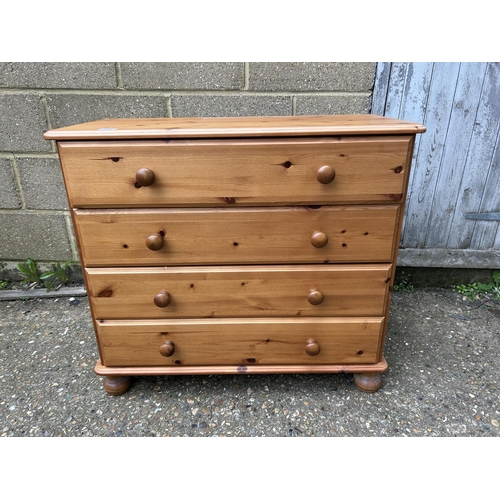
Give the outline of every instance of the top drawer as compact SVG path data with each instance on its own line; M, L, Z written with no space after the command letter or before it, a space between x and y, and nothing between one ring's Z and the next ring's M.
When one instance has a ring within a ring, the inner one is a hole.
M370 137L340 137L303 139L151 140L67 142L58 143L62 166L71 207L154 207L287 205L291 204L308 205L358 203L392 203L401 201L410 160L411 136L374 136ZM143 169L147 169L147 175L137 174Z

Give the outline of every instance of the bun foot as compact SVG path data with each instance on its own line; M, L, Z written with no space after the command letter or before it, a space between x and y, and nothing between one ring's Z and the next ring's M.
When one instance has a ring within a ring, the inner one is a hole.
M355 383L359 390L366 393L372 393L377 391L381 387L382 383L382 377L379 372L371 373L354 373L353 377Z
M103 387L107 393L111 395L116 396L120 395L124 393L131 387L132 377L128 376L106 376L103 380Z

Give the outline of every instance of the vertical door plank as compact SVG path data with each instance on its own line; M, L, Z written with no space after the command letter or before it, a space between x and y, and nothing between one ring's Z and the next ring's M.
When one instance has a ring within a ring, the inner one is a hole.
M424 123L430 86L434 63L392 63L379 63L377 70L376 91L374 95L374 107L378 114L401 119L405 117L410 117L417 122ZM418 172L419 167L418 152L421 138L420 133L415 139L413 166L410 172L409 186L406 207L411 207L412 186L414 182L414 177L417 176L417 185L421 176ZM402 240L404 242L405 225L407 216L403 219Z
M490 208L496 200L490 199L484 200L488 187L488 179L495 147L496 140L500 126L500 88L498 84L499 70L499 64L488 64L481 94L478 100L478 110L473 127L472 138L454 212L454 216L447 247L456 248L469 248L471 243L476 224L474 220L465 219L465 213L475 213L481 211L482 198ZM496 224L489 223L487 227L492 227ZM498 194L492 197L498 199ZM480 66L474 62L473 66Z
M487 178L482 200L478 210L479 213L500 212L500 131L496 138L495 149L492 158L489 172ZM470 245L471 249L487 250L500 248L500 223L492 221L470 220L466 221L474 223L474 228Z
M496 224L498 229L497 228L497 232L495 240L493 244L493 248L498 249L500 249L500 225L498 224Z
M447 248L453 217L455 211L462 179L467 166L467 157L472 139L472 133L476 117L486 67L486 63L462 63L456 82L451 115L449 120L447 138L441 163L431 212L427 234L426 246L432 248ZM452 93L448 88L444 87L441 91Z
M408 63L405 86L398 118L405 116L414 117L416 122L421 123L425 122L428 100L430 83L434 66L434 63ZM412 186L416 178L418 184L420 176L420 165L418 161L418 154L422 133L415 137L415 143L411 169L410 172L409 184L406 207L411 207L412 199ZM403 241L406 227L406 216L403 221L401 241Z
M427 131L420 140L413 184L411 188L411 198L406 210L405 232L402 246L409 248L424 248L426 241L426 235L432 214L433 206L433 198L439 176L439 171L447 139L448 124L452 109L453 101L453 87L457 79L461 63L435 63L433 70L429 90L425 120Z
M372 106L371 113L377 115L384 116L385 114L386 99L390 83L391 68L392 64L387 62L379 62L377 65L374 89L372 99Z
M492 106L488 108L492 115L490 123L496 123L497 136L493 138L488 135L488 140L492 140L492 146L494 149L490 158L483 158L482 161L489 164L489 170L486 178L481 201L477 211L480 212L500 212L500 97L500 63L488 63L483 91L484 99ZM481 250L488 250L493 248L500 249L500 223L494 222L478 220L474 222L474 229L469 248Z
M401 106L406 78L407 70L407 63L398 63L396 62L391 65L390 81L385 102L385 116L398 118Z

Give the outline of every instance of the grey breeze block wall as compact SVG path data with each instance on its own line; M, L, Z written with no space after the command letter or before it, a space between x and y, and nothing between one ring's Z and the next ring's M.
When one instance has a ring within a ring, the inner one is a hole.
M55 262L78 261L78 253L71 224L55 143L43 139L43 133L51 129L104 118L132 117L185 117L370 113L377 63L355 62L351 63L319 62L272 63L268 62L140 63L86 62L82 63L0 62L0 275L12 274L19 262L31 258L39 263L41 270Z

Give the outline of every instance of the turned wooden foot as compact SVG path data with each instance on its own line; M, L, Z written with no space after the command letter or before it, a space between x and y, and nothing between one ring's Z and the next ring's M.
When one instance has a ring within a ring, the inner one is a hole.
M380 373L376 372L375 373L353 373L354 381L359 390L366 393L372 393L377 391L381 387L382 381L382 377Z
M131 387L132 377L128 376L106 376L103 380L103 387L107 393L111 395L116 396L120 395L124 393Z

